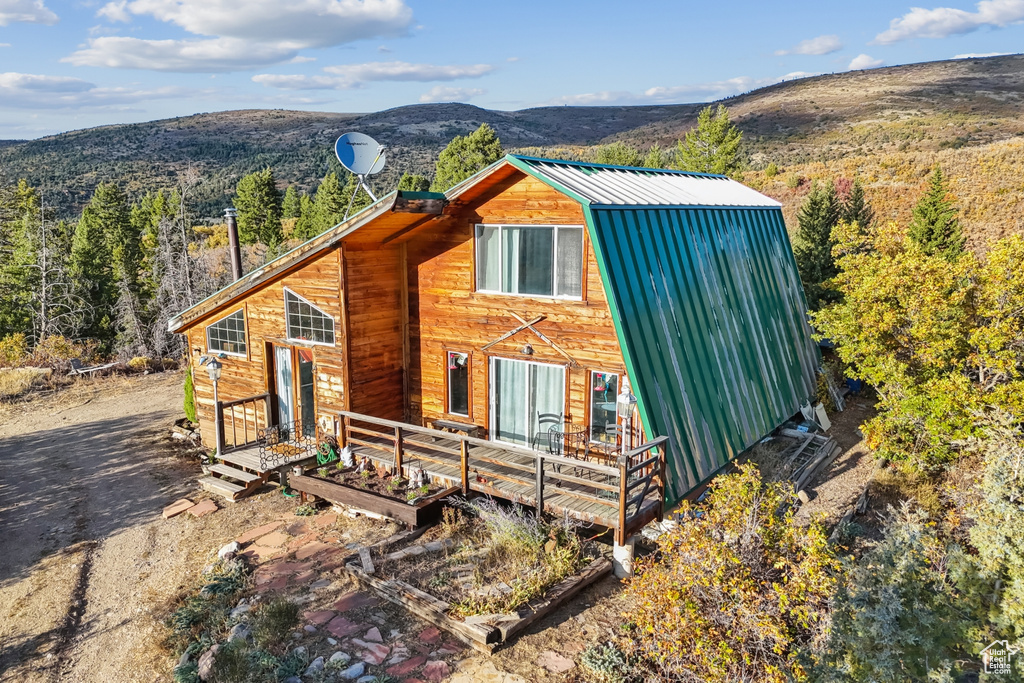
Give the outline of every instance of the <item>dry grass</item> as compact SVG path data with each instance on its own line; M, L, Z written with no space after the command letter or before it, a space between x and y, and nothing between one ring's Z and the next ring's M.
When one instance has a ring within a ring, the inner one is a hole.
M16 397L25 393L35 386L45 385L51 374L51 370L47 368L29 367L0 369L0 399L7 399Z

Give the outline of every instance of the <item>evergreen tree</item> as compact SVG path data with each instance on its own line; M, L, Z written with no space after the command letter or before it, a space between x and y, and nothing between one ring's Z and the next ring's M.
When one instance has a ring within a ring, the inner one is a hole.
M742 139L742 134L729 118L728 111L724 105L719 104L716 110L709 106L699 113L697 126L686 133L683 140L678 141L676 156L676 168L686 171L720 174L726 175L735 174L740 168L739 152Z
M308 194L303 193L300 198L300 211L292 234L292 238L306 240L317 234L314 223L314 204L312 199Z
M927 190L913 210L909 233L911 240L919 245L926 254L931 255L939 254L951 261L964 252L965 239L957 217L958 210L949 197L949 191L940 167L936 166L929 182Z
M504 154L500 141L495 132L488 124L484 123L474 132L466 136L456 136L440 154L436 163L434 179L430 189L437 192L444 192L489 165L501 159Z
M825 284L838 274L832 251L835 244L831 233L840 220L842 208L834 184L830 182L824 185L814 184L807 198L797 214L799 227L793 249L810 310L815 311L827 303L838 299L838 295Z
M292 218L299 218L301 214L301 201L299 193L295 189L295 187L290 185L286 190L282 202L282 216L287 219Z
M664 149L659 145L656 144L651 146L641 162L641 166L645 168L651 168L662 169L669 168L669 160L668 155Z
M117 291L112 258L102 217L107 213L102 207L95 207L91 201L83 210L74 232L71 255L71 274L81 294L89 308L89 315L83 327L84 336L94 338L107 346L113 339L113 311L117 296Z
M849 224L857 223L863 232L869 229L874 218L873 211L867 202L863 186L859 179L855 179L848 194L842 203L841 212L841 219Z
M599 148L595 156L595 163L623 166L638 167L642 164L643 159L639 151L631 146L619 141Z
M326 230L341 222L347 203L347 197L343 195L336 174L332 172L326 175L319 185L308 211L302 209L302 199L300 199L300 216L292 236L302 240L307 240L320 234Z
M102 183L97 186L90 203L92 218L101 224L112 260L112 275L116 282L124 281L130 290L137 291L142 260L141 233L131 222L131 212L125 195L116 183Z
M429 191L430 187L430 182L428 178L417 174L403 173L396 188L400 191L421 192Z
M244 176L237 184L234 205L237 210L237 221L240 241L244 244L261 243L267 245L278 245L283 239L281 220L281 198L271 168L267 168Z

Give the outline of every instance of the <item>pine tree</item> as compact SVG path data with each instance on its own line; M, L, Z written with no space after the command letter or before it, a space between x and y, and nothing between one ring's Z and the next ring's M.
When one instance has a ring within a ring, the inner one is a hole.
M841 212L841 219L850 224L857 223L863 232L869 230L874 218L873 210L867 202L862 184L858 178L853 183L848 194L842 203Z
M676 153L676 168L686 171L720 174L726 175L735 174L740 168L739 152L742 139L742 134L729 118L728 111L724 105L719 104L716 110L709 106L699 113L697 126L689 131L678 143Z
M97 339L106 347L113 339L113 315L117 292L113 261L103 219L107 212L104 208L95 206L91 202L83 210L75 230L72 245L70 270L79 291L89 306L90 314L83 327L84 336Z
M913 210L912 219L909 229L909 237L928 255L940 255L952 261L964 251L965 239L957 217L958 210L949 197L949 191L940 167L936 166L929 182L927 190Z
M466 136L456 136L440 154L436 163L434 179L430 189L436 192L444 192L491 164L501 159L504 154L500 141L495 132L488 124L484 123L474 132Z
M301 214L301 201L299 193L295 189L295 187L290 185L285 191L282 202L282 217L287 219L292 218L299 218Z
M595 158L596 163L622 166L637 167L641 166L643 159L639 151L631 146L620 141L598 148Z
M396 188L400 191L421 192L429 191L430 187L430 182L428 178L417 174L403 173Z
M302 240L307 240L320 234L331 227L341 222L347 202L347 197L343 195L336 174L332 172L326 175L317 189L308 211L302 209L302 201L300 197L300 216L292 236Z
M237 221L240 241L245 244L260 243L273 246L279 244L283 238L281 219L281 198L271 169L269 167L243 177L237 184L234 205L237 210Z
M124 281L130 290L137 291L140 272L143 258L141 246L141 232L132 224L131 213L126 196L118 185L113 183L102 183L97 186L90 203L93 218L101 224L112 260L112 274L116 282Z
M314 206L313 200L308 194L303 193L300 198L300 211L292 234L292 238L306 240L317 234L315 227Z
M645 168L664 169L669 167L669 160L668 155L660 145L654 144L649 149L642 161L641 166Z
M357 176L350 173L346 183L342 191L342 195L345 201L345 206L349 218L355 215L372 203L371 198L359 184ZM344 216L344 211L343 211L337 222L340 222ZM329 228L338 223L332 223Z
M799 227L793 249L810 310L815 311L838 297L837 293L825 284L839 273L832 254L834 243L832 232L840 219L842 209L834 184L830 182L824 185L815 184L798 213Z

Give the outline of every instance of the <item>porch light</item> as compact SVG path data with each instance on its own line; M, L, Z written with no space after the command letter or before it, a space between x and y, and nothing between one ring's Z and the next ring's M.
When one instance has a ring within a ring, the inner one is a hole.
M631 389L628 378L624 376L622 380L622 391L618 394L616 403L617 411L619 415L627 418L631 416L637 403L637 397L631 393Z
M213 384L214 416L215 435L216 445L216 458L221 458L222 422L223 417L218 394L218 380L220 379L223 365L216 357L212 357L205 365L209 376Z
M526 355L533 355L534 351L533 346L529 343L527 343L522 347L521 352Z
M216 383L220 379L222 370L223 364L213 357L206 365L207 372L212 382Z

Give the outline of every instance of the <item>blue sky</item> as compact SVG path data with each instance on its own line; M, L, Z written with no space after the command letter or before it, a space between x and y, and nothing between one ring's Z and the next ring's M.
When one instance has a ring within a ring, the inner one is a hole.
M0 138L30 138L73 129L230 109L275 108L362 113L419 102L460 101L500 110L556 104L654 104L709 101L798 76L974 55L1021 52L1024 46L1024 0L943 1L913 0L923 7L871 0L856 2L706 2L643 0L608 2L411 0L0 0Z

